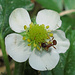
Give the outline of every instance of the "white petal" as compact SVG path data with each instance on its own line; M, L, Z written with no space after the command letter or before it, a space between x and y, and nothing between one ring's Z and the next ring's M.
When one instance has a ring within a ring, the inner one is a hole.
M14 31L19 33L24 31L24 25L30 26L29 25L31 22L30 17L27 11L28 10L26 10L22 8L18 8L14 10L11 14L9 18L9 24L12 30L14 30Z
M41 24L39 25L44 24L45 26L49 25L50 29L49 27L50 30L55 30L60 27L61 27L61 23L62 23L60 19L60 17L58 13L52 10L49 10L45 9L40 11L39 11L37 15L36 20L37 24Z
M7 35L5 39L6 50L9 55L16 61L18 62L22 62L26 61L29 57L31 53L31 49L30 51L31 48L28 46L26 44L22 39L22 36L18 34L14 33Z
M55 46L57 51L60 53L65 53L69 47L70 46L70 42L69 41L66 37L64 32L61 30L58 30L54 31L54 37L57 42L57 45Z
M29 58L29 62L32 68L36 69L37 70L43 71L46 70L50 70L54 68L57 64L59 60L59 55L56 51L52 50L54 51L48 51L50 52L44 51L39 52L41 51L33 51L33 52Z

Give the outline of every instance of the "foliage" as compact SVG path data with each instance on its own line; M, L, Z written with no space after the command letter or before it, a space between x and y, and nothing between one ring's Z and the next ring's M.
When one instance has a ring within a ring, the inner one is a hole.
M36 12L36 14L38 10L43 9L43 8L48 9L54 10L58 12L62 12L64 10L75 9L75 0L63 0L65 1L61 0L35 0L36 3L35 4L36 10L32 9L34 8L34 2L32 2L29 0L0 0L0 32L2 35L4 39L6 35L13 32L10 28L9 25L9 21L8 23L9 19L9 16L12 11L16 8L21 8L19 7L27 9L30 13L31 16L33 14L35 17L35 14L32 13ZM75 37L74 39L75 35L75 16L72 16L72 14L70 15L66 15L61 17L62 21L62 25L60 29L61 29L65 32L66 36L70 41L70 47L68 51L64 54L60 54L60 60L58 64L53 70L49 71L42 71L41 70L40 75L75 75L75 57L74 59L75 55ZM25 67L24 70L25 68L24 74L27 75L25 74L31 75L31 73L35 75L38 75L38 72L37 72L31 68L27 63L27 66L25 62L24 67ZM37 4L38 6L36 6ZM73 15L75 15L74 13ZM39 9L38 8L39 6Z

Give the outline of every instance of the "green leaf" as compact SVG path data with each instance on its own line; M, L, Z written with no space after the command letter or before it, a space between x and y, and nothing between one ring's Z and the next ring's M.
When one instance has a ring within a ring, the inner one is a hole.
M61 17L61 20L62 20L62 25L61 28L65 32L67 31L67 29L72 28L72 29L75 29L75 18L69 17L69 16L63 16L63 17ZM70 33L68 32L68 33ZM68 30L69 31L69 30Z
M3 34L7 32L5 32L7 28L9 25L9 16L14 9L19 8L24 8L28 10L29 11L33 9L34 5L33 2L32 4L30 0L0 0L0 31L4 33ZM11 29L11 31L12 31L12 30Z
M1 27L3 15L2 17L2 7L0 3L0 33L1 31Z
M8 5L9 3L8 7L10 5L9 9L21 8L25 8L27 10L32 10L34 6L33 2L32 4L30 0L8 0Z
M35 0L45 8L54 10L60 12L61 11L63 7L62 4L62 0Z
M70 35L67 36L70 37L70 47L67 57L65 69L65 75L75 75L75 57L74 59L75 55L75 37L74 39L75 35L75 30L72 30Z
M75 0L64 0L64 2L66 10L73 9L75 9Z

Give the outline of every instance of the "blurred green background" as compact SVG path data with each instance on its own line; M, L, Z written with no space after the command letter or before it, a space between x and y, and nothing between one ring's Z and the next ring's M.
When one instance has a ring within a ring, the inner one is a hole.
M23 75L32 75L30 74L35 75L75 75L75 0L0 0L0 32L2 32L2 35L3 39L4 39L6 35L11 33L14 32L10 29L8 19L9 21L9 16L12 11L16 8L24 8L28 10L30 14L32 21L35 20L36 15L39 10L44 9L48 9L56 11L59 13L64 13L64 11L67 11L67 13L63 15L63 14L61 15L62 25L60 29L64 31L66 35L66 36L70 41L70 46L69 50L65 53L64 54L60 54L60 60L58 64L53 70L49 71L37 71L32 69L27 62L25 64L23 63L25 66ZM5 73L3 74L1 75L8 75ZM1 39L0 41L1 43ZM1 48L1 44L0 46ZM74 12L71 12L72 11Z

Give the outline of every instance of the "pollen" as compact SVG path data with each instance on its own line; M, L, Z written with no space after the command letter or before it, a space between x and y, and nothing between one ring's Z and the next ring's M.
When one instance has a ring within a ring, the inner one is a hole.
M37 25L33 25L30 29L29 27L29 31L28 35L33 42L34 40L36 44L37 43L44 42L47 38L47 31L44 26L36 24Z
M51 33L51 30L46 30L50 27L48 26L44 27L46 26L44 24L38 25L40 24L33 24L31 21L31 25L30 23L28 28L25 24L24 29L26 30L22 33L23 37L23 41L24 39L27 43L28 41L28 46L31 46L32 51L34 48L35 48L40 51L42 46L41 45L41 44L46 42L48 45L47 39L50 39L50 37L53 37L53 33ZM49 43L50 43L50 42L49 41ZM51 41L51 43L52 43L52 42Z
M26 40L26 37L24 35L23 40Z
M46 31L49 32L51 32L51 30Z
M28 44L28 46L32 45L30 44L32 43Z
M34 42L34 47L36 47L37 46Z
M53 33L50 33L49 36L52 37L53 37Z
M45 27L45 25L43 23L41 26Z
M30 42L30 39L27 39L28 42Z
M49 26L50 25L46 26L46 29L50 28L49 27Z
M41 43L38 45L41 46Z
M33 22L31 22L30 26L29 24L30 28L32 28L33 24Z
M48 44L52 43L53 42L49 41Z
M25 24L24 28L26 31L27 26Z
M50 39L49 35L48 37L47 35L47 39Z

